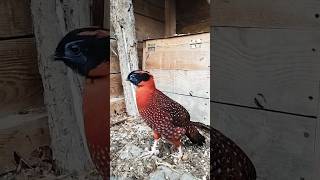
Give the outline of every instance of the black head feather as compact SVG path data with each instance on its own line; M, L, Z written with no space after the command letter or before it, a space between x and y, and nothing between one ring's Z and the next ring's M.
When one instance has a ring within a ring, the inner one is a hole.
M152 75L149 75L151 74L147 71L146 71L137 70L133 71L128 75L127 80L131 82L132 83L137 86L140 82L144 81L148 81Z
M73 69L77 71L81 74L87 76L89 71L93 69L103 62L109 59L109 55L110 51L109 47L110 43L110 37L106 35L107 36L99 36L91 32L104 30L100 28L91 27L89 28L83 28L74 30L68 33L59 43L56 49L55 54L55 60L61 60L68 66Z

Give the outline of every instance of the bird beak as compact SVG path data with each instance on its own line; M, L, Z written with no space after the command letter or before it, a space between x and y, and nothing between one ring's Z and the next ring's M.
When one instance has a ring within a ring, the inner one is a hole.
M55 52L54 56L54 60L59 61L65 59L64 56L57 52Z

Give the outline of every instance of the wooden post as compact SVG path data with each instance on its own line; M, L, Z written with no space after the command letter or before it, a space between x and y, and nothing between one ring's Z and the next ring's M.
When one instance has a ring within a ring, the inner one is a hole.
M74 172L79 173L84 170L88 170L93 167L89 157L84 136L81 89L84 79L78 76L70 69L65 66L62 62L53 60L53 55L57 44L68 31L81 27L86 27L90 25L90 0L75 0L53 1L45 1L31 0L31 6L33 21L38 53L39 69L42 79L44 90L45 101L48 114L48 120L51 138L53 154L59 172L63 173L70 172Z
M135 94L133 85L130 82L126 81L128 74L133 70L137 70L138 68L137 42L135 28L135 21L132 0L111 0L110 3L111 19L111 23L114 30L114 33L117 39L117 45L119 58L123 89L124 89L124 94L125 98L126 108L128 115L134 116L138 115L135 100Z
M167 37L172 36L176 34L176 0L165 0L165 36Z

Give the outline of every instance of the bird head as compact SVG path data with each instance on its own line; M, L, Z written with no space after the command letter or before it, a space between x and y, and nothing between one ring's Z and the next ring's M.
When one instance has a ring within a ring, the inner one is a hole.
M148 71L136 70L134 71L133 71L128 75L127 80L131 82L133 84L140 87L143 86L150 84L153 84L154 82L153 77Z
M55 54L55 60L61 60L69 67L78 72L82 75L87 76L91 70L95 68L103 62L108 60L109 54L109 49L110 39L108 33L104 30L99 28L93 27L88 28L83 28L74 30L68 33L59 43L56 49Z

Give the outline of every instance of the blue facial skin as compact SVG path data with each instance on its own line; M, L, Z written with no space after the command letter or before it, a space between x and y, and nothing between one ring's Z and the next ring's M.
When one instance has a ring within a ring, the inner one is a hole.
M138 86L138 84L142 81L148 81L150 77L150 73L149 75L146 71L145 73L140 71L133 71L128 75L127 80L129 81L135 85Z

